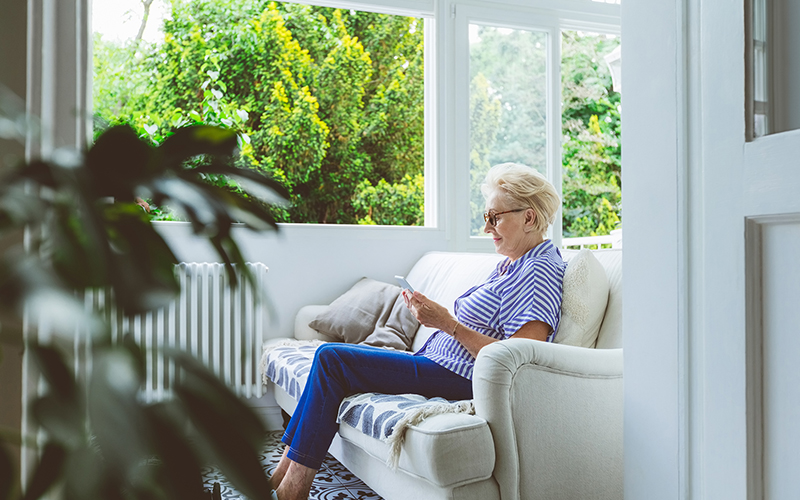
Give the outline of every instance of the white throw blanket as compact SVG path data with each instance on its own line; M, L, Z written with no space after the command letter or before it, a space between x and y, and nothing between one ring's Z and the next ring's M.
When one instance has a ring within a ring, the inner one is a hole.
M463 413L474 414L474 406L472 400L458 401L448 401L442 398L428 399L416 394L391 395L372 393L363 393L347 397L341 404L338 413L337 422L346 424L369 436L387 443L391 447L387 464L394 469L398 464L405 433L409 427L417 425L427 418L436 415L447 413ZM282 388L294 399L299 399L305 386L316 349L323 343L319 341L307 341L289 340L266 347L261 362L262 377L265 383L269 379Z

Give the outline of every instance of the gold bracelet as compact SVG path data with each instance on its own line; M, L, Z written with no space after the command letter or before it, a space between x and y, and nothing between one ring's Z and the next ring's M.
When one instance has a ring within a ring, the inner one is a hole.
M459 323L457 319L453 330L452 336L455 338L456 334L457 328L459 325Z

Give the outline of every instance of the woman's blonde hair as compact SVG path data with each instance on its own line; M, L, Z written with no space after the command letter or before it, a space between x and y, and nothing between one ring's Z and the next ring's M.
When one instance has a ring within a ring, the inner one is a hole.
M534 229L544 236L549 226L554 222L556 214L561 204L560 197L551 183L540 173L534 169L521 164L513 163L504 163L493 166L488 172L485 180L481 187L482 194L487 199L494 193L498 191L504 193L514 202L525 208L532 208L536 214Z

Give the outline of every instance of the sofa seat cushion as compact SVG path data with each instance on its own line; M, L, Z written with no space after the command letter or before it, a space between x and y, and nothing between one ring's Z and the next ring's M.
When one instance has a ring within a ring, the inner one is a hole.
M267 384L270 380L285 391L292 398L299 400L305 387L316 350L324 342L317 340L308 340L278 339L265 343L260 368L263 383Z
M419 423L425 419L439 414L450 413L465 413L474 414L474 406L471 400L463 401L449 401L441 397L427 398L418 394L398 394L360 393L348 397L343 400L338 411L337 423L345 423L371 437L391 444L396 443L393 454L399 457L399 449L404 438L405 431L411 426ZM396 466L394 459L391 465Z
M393 395L365 393L346 397L339 408L340 435L389 465L426 480L438 486L453 486L486 479L491 476L494 466L494 450L491 433L485 419L473 415L474 407L471 401L450 401L440 398L427 399L415 394ZM281 340L268 343L262 360L262 372L266 383L268 378L295 400L299 399L307 381L315 351L323 342L313 341ZM469 457L464 460L454 460L454 457Z
M427 481L438 487L454 487L486 479L491 477L495 464L494 442L486 420L474 415L460 414L443 414L430 417L407 429L399 458L398 470ZM390 462L391 446L385 442L371 437L345 423L341 423L339 433L342 439L351 443L376 458L384 462Z

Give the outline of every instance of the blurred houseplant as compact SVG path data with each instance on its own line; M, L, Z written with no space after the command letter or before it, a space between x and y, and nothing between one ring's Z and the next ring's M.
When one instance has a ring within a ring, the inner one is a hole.
M271 194L274 200L288 197L284 187L259 173L231 165L238 140L234 132L218 127L198 125L179 129L155 148L125 125L107 129L86 152L57 150L50 158L34 160L0 171L0 238L28 227L28 248L11 247L0 259L0 325L18 324L23 316L51 333L46 341L24 345L39 367L46 389L30 406L30 413L42 432L37 438L6 431L1 434L26 446L37 442L40 456L24 495L12 486L12 460L0 446L0 498L34 499L46 494L67 499L204 499L201 468L206 462L215 464L249 498L269 498L269 487L258 458L266 431L255 415L198 362L181 352L172 353L183 374L170 401L146 405L137 396L143 383L144 354L130 337L115 345L99 316L91 316L77 297L86 289L109 289L117 307L132 315L164 306L180 289L173 270L177 259L135 200L139 195L180 208L196 233L208 239L229 269L230 282L235 283L232 265L245 263L231 231L235 221L257 231L278 229L267 209L250 193ZM92 335L92 371L84 381L72 373L64 345L72 345L77 331ZM20 118L0 109L0 136L23 139L28 132ZM204 176L228 175L245 188L241 195L203 181Z

